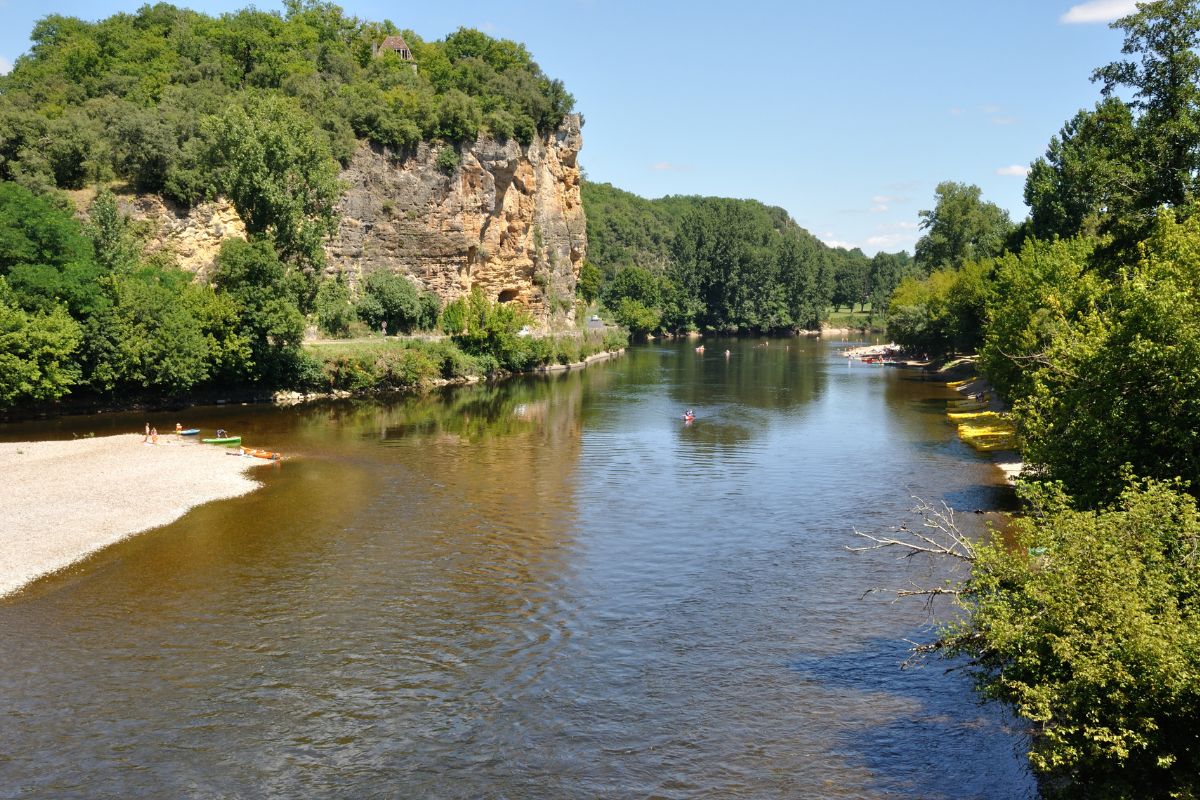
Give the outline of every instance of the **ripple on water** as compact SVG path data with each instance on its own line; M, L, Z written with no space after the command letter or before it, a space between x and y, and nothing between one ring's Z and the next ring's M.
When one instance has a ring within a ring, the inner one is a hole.
M863 592L919 576L923 568L879 554L849 554L853 529L879 531L903 519L913 494L991 508L997 497L992 469L954 441L945 419L922 404L937 388L829 358L823 345L793 340L784 348L712 341L710 351L734 350L730 360L697 356L686 344L632 349L624 358L582 373L387 404L333 404L282 410L215 410L193 424L236 428L304 456L283 464L256 495L197 510L172 526L130 541L71 577L0 609L0 688L12 725L0 726L0 796L234 796L1015 798L1034 795L1020 755L1024 741L1005 716L976 703L964 676L940 668L901 672L906 638L924 636L922 612ZM690 427L678 415L689 406L700 415Z

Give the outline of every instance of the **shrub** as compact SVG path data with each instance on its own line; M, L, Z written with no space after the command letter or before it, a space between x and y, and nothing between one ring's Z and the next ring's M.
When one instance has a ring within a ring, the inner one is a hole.
M384 270L371 273L366 279L363 295L358 304L358 315L374 329L378 329L385 321L390 332L409 332L420 325L429 310L423 303L421 292L415 284L406 277Z
M350 327L356 316L356 312L348 289L340 276L336 279L327 279L319 285L316 296L315 305L318 326L322 332L330 336L343 337L348 336Z
M439 152L436 161L438 168L447 174L451 174L457 169L461 162L461 158L458 152L452 147L443 147Z

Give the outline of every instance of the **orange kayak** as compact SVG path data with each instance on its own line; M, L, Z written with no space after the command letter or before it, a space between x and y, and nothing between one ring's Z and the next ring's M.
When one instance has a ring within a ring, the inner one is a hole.
M271 460L280 460L280 453L259 449L254 449L243 447L241 449L242 455Z

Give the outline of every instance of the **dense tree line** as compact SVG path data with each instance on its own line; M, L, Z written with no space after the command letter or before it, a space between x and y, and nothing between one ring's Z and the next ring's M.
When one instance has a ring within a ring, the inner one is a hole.
M580 277L579 291L588 301L599 297L621 323L636 333L697 330L759 332L816 329L827 316L830 306L877 304L884 306L894 287L911 268L907 254L879 254L872 260L859 251L828 247L799 226L783 210L747 200L674 196L649 201L606 184L584 183L583 198L589 222L589 261Z
M270 235L284 261L320 263L319 239L331 226L338 162L347 163L360 137L401 151L424 141L444 141L446 151L483 133L529 142L536 133L554 129L574 104L560 82L546 77L522 45L463 28L440 41L426 42L410 31L403 32L417 67L391 50L374 51L387 35L399 32L392 23L363 22L320 0L288 0L284 14L249 9L215 17L161 3L92 23L52 14L39 21L31 34L33 46L0 81L0 180L13 181L37 193L122 179L139 191L156 192L184 206L221 194L231 198L251 232Z
M324 240L335 227L334 208L341 189L336 176L362 138L401 153L425 141L440 146L439 164L458 164L456 147L483 134L525 142L558 126L574 102L561 83L545 76L522 45L464 28L434 43L403 31L412 59L378 47L397 27L348 17L335 5L315 0L288 0L284 14L248 9L215 17L161 3L92 23L54 14L41 19L30 36L33 46L0 81L0 366L0 408L54 401L71 391L110 397L179 396L215 385L321 387L320 368L300 347L309 316L330 335L346 335L356 324L397 333L439 326L440 303L406 278L385 273L369 275L356 299L341 281L320 281ZM57 191L123 182L137 191L155 192L184 207L221 195L231 200L248 229L249 241L226 241L207 280L198 282L160 257L144 257L139 229L120 213L112 194L101 191L81 224Z
M1155 0L1113 24L1125 32L1124 59L1095 71L1104 96L1094 109L1076 113L1033 165L1025 186L1031 216L1012 227L972 191L953 217L978 220L983 234L964 247L946 214L952 208L942 190L916 255L934 268L927 278L904 281L893 294L888 325L900 341L935 352L973 351L996 389L1010 400L1026 469L1021 490L1029 505L1011 540L996 540L978 550L971 579L958 588L968 615L940 644L973 659L983 693L1006 702L1036 726L1032 759L1050 794L1086 797L1193 797L1200 793L1200 694L1194 677L1200 669L1200 607L1196 605L1200 544L1196 498L1200 487L1200 147L1200 7L1194 0Z

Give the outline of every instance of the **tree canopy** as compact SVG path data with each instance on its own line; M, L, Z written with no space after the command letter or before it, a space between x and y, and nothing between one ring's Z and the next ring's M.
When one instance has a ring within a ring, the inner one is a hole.
M463 28L438 41L427 42L411 31L402 31L415 62L407 61L391 50L375 51L387 35L401 33L392 22L368 22L347 16L339 6L317 0L289 0L284 14L251 8L214 17L161 2L92 23L52 13L39 21L31 33L32 47L0 81L0 177L33 189L72 188L115 177L187 204L219 191L232 195L246 183L228 168L258 156L245 151L259 148L279 178L302 163L303 183L316 191L297 203L322 202L324 174L350 158L358 136L395 149L437 139L456 144L483 134L529 142L537 133L553 130L573 107L573 99L560 82L547 77L520 44ZM260 217L260 207L284 202L262 186L262 196L244 206L249 217ZM262 142L246 141L246 125L265 134ZM291 167L269 162L286 148Z
M583 197L588 219L589 264L603 277L600 296L623 323L644 332L659 330L779 331L816 328L826 317L831 303L858 304L885 300L908 268L908 254L882 254L870 260L861 251L830 248L795 223L784 210L749 200L675 195L650 201L606 184L583 183ZM655 292L643 290L649 282L656 282Z
M1007 211L994 204L981 199L981 188L946 180L936 187L934 208L920 211L920 229L925 233L916 244L914 258L925 271L944 268L956 268L966 262L998 255L1003 251L1013 226Z

